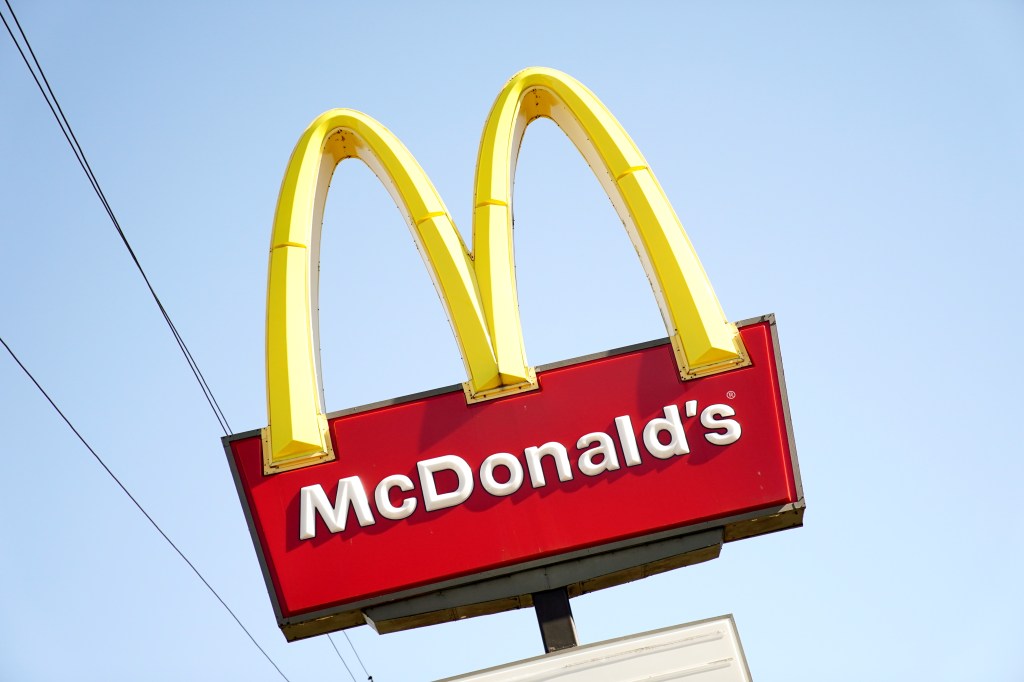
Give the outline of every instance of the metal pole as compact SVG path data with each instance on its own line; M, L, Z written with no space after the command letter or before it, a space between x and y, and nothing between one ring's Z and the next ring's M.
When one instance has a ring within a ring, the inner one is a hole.
M534 593L532 597L537 617L545 652L550 653L560 650L578 646L578 640L570 605L567 588L563 587Z

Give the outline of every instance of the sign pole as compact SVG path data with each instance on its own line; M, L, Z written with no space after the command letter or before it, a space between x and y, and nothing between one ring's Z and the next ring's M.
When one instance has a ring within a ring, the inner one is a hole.
M534 593L532 597L546 654L578 646L578 639L570 605L567 587L561 587Z

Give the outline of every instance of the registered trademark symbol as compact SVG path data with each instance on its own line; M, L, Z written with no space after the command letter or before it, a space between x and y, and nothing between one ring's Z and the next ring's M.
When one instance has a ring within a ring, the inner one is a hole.
M731 390L726 392L726 397L729 399L734 399L736 396L736 392Z

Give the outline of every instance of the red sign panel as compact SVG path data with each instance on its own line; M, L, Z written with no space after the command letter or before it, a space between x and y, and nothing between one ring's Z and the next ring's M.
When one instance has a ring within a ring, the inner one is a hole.
M803 506L773 319L765 318L740 328L753 365L695 380L681 382L669 342L650 344L539 371L540 390L469 406L461 388L349 412L328 419L337 461L265 476L259 432L226 438L229 458L282 627L344 613L357 616L361 608L470 581L481 574L513 573L525 564L539 566L669 531L755 522L789 510L790 520L764 527L766 531L800 524Z

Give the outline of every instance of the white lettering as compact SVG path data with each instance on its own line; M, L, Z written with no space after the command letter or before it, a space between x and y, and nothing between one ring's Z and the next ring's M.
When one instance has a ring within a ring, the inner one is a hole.
M624 460L627 466L635 466L642 463L638 447L636 436L629 416L619 416L614 420L623 454Z
M560 482L572 481L575 472L566 447L558 441L524 448L525 466L519 456L506 452L494 453L482 461L476 471L461 456L450 454L416 462L420 495L416 494L416 483L409 475L395 474L383 477L372 492L377 513L383 519L398 521L412 516L420 507L429 512L456 506L469 499L477 482L489 494L496 497L510 496L522 489L527 469L532 487L536 489L547 485L543 463L550 457ZM705 430L704 437L713 446L727 446L741 439L742 429L733 407L726 404L712 404L700 410L697 399L665 406L662 415L652 418L637 435L630 414L614 417L615 437L604 432L591 432L579 438L575 445L580 453L575 463L582 475L592 477L620 469L620 461L629 468L643 464L640 440L651 456L664 460L691 453L684 428L684 419L698 420ZM316 537L319 516L331 534L345 531L351 513L361 527L375 525L376 519L366 490L358 475L339 479L334 500L330 500L321 484L301 487L299 499L299 539L306 540ZM495 474L502 467L509 473Z
M353 508L359 524L364 527L375 523L363 485L358 476L339 479L335 505L331 506L324 490L320 484L303 487L300 492L300 539L309 539L316 536L316 513L320 514L331 533L345 531L349 507Z
M735 417L735 411L731 406L723 404L713 404L704 409L700 418L701 424L708 429L724 429L723 433L714 432L705 434L705 439L714 445L724 446L735 442L740 438L742 431L740 424L734 419L716 419L716 417Z
M588 445L596 442L598 445L583 452L579 458L578 463L581 473L587 476L595 476L603 472L620 469L614 442L608 434L601 432L594 432L582 436L577 443L577 448L582 449ZM601 461L597 463L593 462L596 455L602 455Z
M378 511L383 517L393 520L398 520L406 518L412 514L417 504L416 498L412 497L405 499L397 508L392 504L390 498L390 490L395 487L404 492L408 492L414 489L414 483L405 475L392 475L384 478L377 486L375 492L375 500Z
M520 489L524 480L524 472L521 464L515 456L509 453L496 453L485 459L480 468L480 480L482 485L487 492L498 497L510 495ZM499 466L507 469L510 475L508 482L500 483L494 477L494 469Z
M696 416L697 412L698 404L696 400L690 400L685 402L684 406L685 408L685 416L691 418Z
M566 448L559 442L549 442L537 447L527 447L524 452L530 475L532 486L538 488L546 485L542 464L542 457L550 455L554 460L559 480L563 482L572 480L573 476L570 465Z
M648 451L654 456L660 459L668 459L674 456L688 454L689 449L686 437L684 433L678 408L674 405L664 407L665 418L654 418L644 427L643 439ZM662 444L659 438L660 432L667 432L670 437L668 444Z
M417 467L423 493L424 507L428 512L455 506L465 501L473 491L474 483L472 471L466 461L455 455L445 455L440 457L418 462ZM438 494L433 474L443 470L453 471L457 475L459 483L454 491Z

